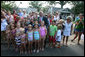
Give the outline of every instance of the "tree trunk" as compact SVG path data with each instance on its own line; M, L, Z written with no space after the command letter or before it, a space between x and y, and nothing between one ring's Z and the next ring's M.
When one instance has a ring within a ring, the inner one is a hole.
M61 5L61 9L63 9L63 5Z

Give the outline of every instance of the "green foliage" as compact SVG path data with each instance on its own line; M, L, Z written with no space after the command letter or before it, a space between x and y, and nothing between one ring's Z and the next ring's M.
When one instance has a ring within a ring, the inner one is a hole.
M32 5L29 7L36 8L38 11L38 13L41 9L42 4L40 4L40 1L32 1L28 4Z
M53 1L49 1L47 2L51 5L55 4L53 5L58 4L60 4L62 9L63 9L63 6L67 3L69 2L67 1L58 1L60 2Z
M11 11L11 13L14 11L12 10L17 8L14 1L1 1L1 8L7 10L7 11ZM9 2L8 3L8 4L5 3Z
M71 9L74 14L77 15L80 13L84 13L84 2L82 1L76 1L71 3L75 6Z

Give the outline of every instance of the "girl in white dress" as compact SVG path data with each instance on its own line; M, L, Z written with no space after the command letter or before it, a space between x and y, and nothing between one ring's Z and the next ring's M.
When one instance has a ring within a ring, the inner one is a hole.
M64 29L63 34L64 35L63 40L63 46L64 44L65 36L66 38L66 45L67 47L68 38L72 32L72 25L73 27L71 20L72 18L69 16L68 15L66 22L62 25L64 25Z

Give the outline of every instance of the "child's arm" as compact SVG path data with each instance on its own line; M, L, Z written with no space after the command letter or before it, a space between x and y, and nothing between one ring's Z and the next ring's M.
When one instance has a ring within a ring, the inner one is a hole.
M47 36L47 29L45 25L45 30Z
M73 27L73 23L71 26L71 35L72 33Z
M26 34L26 42L27 44L27 40L28 36L26 32Z
M57 26L56 29L54 37L56 37L57 31Z
M37 30L39 30L39 35L41 40L40 29Z
M34 28L33 31L33 43L35 41L34 38Z

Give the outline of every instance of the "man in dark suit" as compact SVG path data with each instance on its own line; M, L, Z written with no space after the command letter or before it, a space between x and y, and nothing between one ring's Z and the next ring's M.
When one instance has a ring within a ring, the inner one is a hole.
M48 21L48 20L43 14L43 12L41 12L39 13L38 22L41 23L41 21L44 21L47 28L49 24Z
M43 15L43 12L40 12L39 14L38 21L40 24L42 20L43 22L44 20L47 30L49 25L48 19ZM45 43L44 47L46 47L47 37L46 35Z

